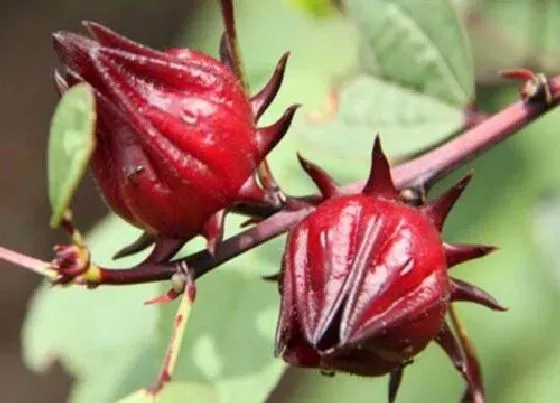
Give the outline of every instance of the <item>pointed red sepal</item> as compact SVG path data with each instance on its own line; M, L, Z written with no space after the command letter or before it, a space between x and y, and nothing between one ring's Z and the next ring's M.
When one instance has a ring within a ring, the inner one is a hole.
M337 187L337 185L333 178L325 171L317 165L312 163L308 160L304 158L301 154L297 153L297 157L300 164L305 171L311 178L319 190L324 199L329 199L339 193Z
M286 109L281 118L276 121L273 125L257 129L257 141L261 160L265 158L268 153L274 148L287 132L292 122L296 111L300 106L299 104L295 104Z
M253 97L250 100L253 113L255 120L259 119L275 98L280 88L283 81L287 63L290 53L286 52L279 60L271 77L263 89Z
M224 220L226 212L224 209L215 213L208 219L204 225L203 231L203 235L207 240L207 248L210 254L214 255L217 245L221 242L223 238Z
M131 40L121 35L98 23L87 21L82 21L82 25L86 28L91 37L95 39L100 44L107 47L121 50L135 54L138 54L149 57L161 57L163 53L147 47L146 46Z
M430 219L440 232L443 228L444 223L448 214L467 186L472 178L472 174L468 174L437 199L422 207L422 210L426 216Z
M470 244L452 244L444 243L443 245L445 252L447 267L449 269L466 261L486 256L498 249L493 246Z
M170 289L167 293L161 295L148 300L143 303L146 305L157 305L166 304L173 301L177 298L182 295L182 292L178 292L174 289Z
M64 94L69 88L68 82L66 80L58 70L55 70L54 74L53 75L55 84L60 95Z
M280 207L282 203L277 192L273 192L263 189L257 180L256 176L252 174L241 187L238 192L236 199L236 202L252 204L256 204L271 205Z
M369 177L361 193L376 195L390 199L398 199L398 193L392 181L390 170L390 166L387 158L382 149L380 137L376 136L375 142L372 151L371 164Z
M126 257L137 253L142 251L146 249L155 243L156 239L155 235L147 232L144 232L141 236L128 246L122 248L115 253L112 258L114 260Z
M388 393L388 403L394 403L396 400L397 393L401 383L404 370L404 364L396 368L390 372L389 378Z
M148 257L144 261L143 263L160 263L168 261L183 247L187 240L185 239L177 239L171 238L159 237L155 239L155 243L154 248Z
M453 278L451 278L452 291L451 296L451 301L456 302L470 302L482 305L496 311L507 311L507 308L499 304L497 300L485 291L475 286L461 280Z
M466 346L462 347L449 326L445 321L441 330L435 340L442 348L451 360L456 368L464 378L467 385L465 393L463 397L463 402L480 403L484 403L484 390L478 361L473 351L466 350Z
M225 31L221 36L219 48L220 60L223 64L227 66L231 71L235 73L234 65L233 63L233 59L229 48L226 33Z

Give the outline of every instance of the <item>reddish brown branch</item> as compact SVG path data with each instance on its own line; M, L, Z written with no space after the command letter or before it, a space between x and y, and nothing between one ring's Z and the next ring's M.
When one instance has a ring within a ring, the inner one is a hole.
M560 100L560 76L550 80L551 103L547 104L518 101L440 146L416 158L392 168L391 172L394 182L398 189L414 186L422 186L429 185L507 138L558 104ZM143 283L169 279L182 267L188 266L195 278L202 276L225 262L287 231L309 213L313 207L305 202L297 203L293 201L292 205L298 207L293 211L282 211L275 214L252 227L221 243L212 257L205 249L185 258L162 264L146 264L127 269L108 269L100 268L100 285L119 285ZM346 193L360 192L365 182L357 182L343 187L342 191ZM299 198L309 201L319 198L315 195Z
M242 84L246 89L246 85L243 66L237 39L237 33L234 12L232 4L233 0L220 0L221 10L224 28L225 30L225 37L227 49L231 60L231 68Z
M535 104L519 101L509 106L444 144L414 159L392 168L393 180L399 189L417 185L423 185L432 183L504 140L546 112L560 101L560 75L549 82L553 101L548 107L541 104ZM108 284L127 284L168 279L176 272L178 265L185 264L193 271L195 278L202 276L223 263L287 231L311 211L311 207L293 211L282 211L264 220L255 226L225 241L218 247L213 257L205 249L187 257L164 265L153 265L133 269L111 270L104 271L103 278L107 280L102 282ZM352 193L361 190L365 182L357 182L343 187L343 192ZM315 198L311 196L306 199Z

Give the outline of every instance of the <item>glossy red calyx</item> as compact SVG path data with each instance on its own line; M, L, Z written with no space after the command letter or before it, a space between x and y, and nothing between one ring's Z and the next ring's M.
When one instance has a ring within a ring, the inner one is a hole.
M447 270L459 263L489 254L495 248L476 245L454 245L443 243L440 235L445 218L471 178L466 177L435 201L420 207L411 206L401 201L391 179L389 165L377 138L373 152L370 176L361 194L341 195L332 179L318 167L300 157L301 164L320 189L324 200L315 210L289 232L280 275L281 306L276 339L276 353L295 366L345 372L365 376L391 374L390 401L394 400L404 366L433 340L440 344L462 372L471 394L481 394L482 387L466 371L457 341L444 319L451 301L470 301L498 310L504 309L490 296L478 288L448 276Z
M275 125L263 128L256 128L256 122L275 96L281 84L287 59L287 53L279 62L272 78L264 90L250 99L229 66L200 52L184 49L157 51L132 41L96 23L84 22L91 38L67 32L53 34L55 48L63 64L63 71L55 73L55 80L60 92L79 82L88 82L95 90L97 102L96 146L91 164L95 178L105 199L112 209L127 221L148 232L144 238L120 255L130 253L155 240L175 240L159 248L162 256L166 256L180 244L198 234L207 235L212 246L221 236L221 210L238 201L261 201L267 198L267 193L257 185L254 174L257 166L285 134L294 115L295 107L290 107Z

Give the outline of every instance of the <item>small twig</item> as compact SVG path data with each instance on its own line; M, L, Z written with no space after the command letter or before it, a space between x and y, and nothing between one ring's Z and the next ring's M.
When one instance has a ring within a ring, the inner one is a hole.
M188 277L185 282L181 301L175 315L172 332L165 356L164 362L153 387L148 390L153 395L157 395L171 379L176 365L185 330L186 324L189 318L194 301L196 292L194 282Z
M238 78L241 84L247 93L249 92L248 81L247 83L244 66L237 38L237 34L233 4L233 0L220 0L221 10L223 23L225 30L225 34L223 38L225 42L228 64L231 69ZM264 159L257 168L257 176L263 187L268 191L274 193L280 193L280 187L275 179L273 174L266 159Z
M0 259L9 262L13 264L30 270L50 280L55 280L58 276L57 272L51 268L50 263L24 255L18 252L14 251L1 247L0 248Z
M225 36L226 42L231 58L231 68L242 84L243 88L247 89L247 85L245 77L244 67L243 65L237 38L237 33L233 7L233 0L220 0L221 10L224 28L225 28Z

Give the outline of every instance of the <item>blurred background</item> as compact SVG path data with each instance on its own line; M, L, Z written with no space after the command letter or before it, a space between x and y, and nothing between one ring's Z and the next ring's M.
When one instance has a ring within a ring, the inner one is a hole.
M560 387L560 326L557 319L560 299L559 229L560 225L560 170L556 169L560 148L560 112L553 112L464 169L476 169L475 181L452 215L446 230L447 240L496 244L502 249L487 259L456 269L456 274L486 289L511 309L507 314L497 314L478 307L460 307L465 322L480 353L490 402L556 402ZM46 191L45 152L49 122L57 98L50 76L57 63L50 41L50 33L59 30L80 30L79 22L84 19L100 22L138 41L160 49L182 43L214 52L219 34L219 18L215 2L199 0L99 0L94 3L76 0L28 1L1 0L0 5L0 185L0 244L38 257L49 258L53 244L64 239L48 228L49 208ZM277 57L286 49L293 49L294 80L288 80L286 91L270 114L276 116L291 99L302 100L311 108L322 108L331 82L341 79L357 65L360 44L356 30L337 16L311 16L284 1L239 0L241 40L255 87L267 77ZM500 68L529 67L552 75L560 71L560 0L455 0L455 4L472 43L476 96L472 101L480 111L492 112L517 99L516 87L496 78ZM25 271L0 263L0 321L0 389L9 402L65 402L71 392L72 378L57 364L41 375L28 370L22 360L21 331L29 299L41 279ZM269 399L273 402L336 402L351 396L353 401L372 401L385 390L385 380L362 381L350 376L326 380L309 371L287 370ZM443 402L458 401L462 381L438 349L429 348L405 376L399 401ZM327 164L341 181L363 177L368 154L347 148L338 153L336 144L322 148L318 142L304 138L300 143L288 146L273 159L287 188L307 189L308 183L291 177L293 165L286 168L279 160L297 148ZM86 231L107 214L91 180L87 178L79 190L74 209L78 226ZM259 260L260 274L275 272L281 243L273 244L271 255ZM405 139L399 140L411 152L436 141L431 138L411 148ZM202 371L193 378L206 380L212 378ZM270 343L263 344L263 351L273 351ZM71 330L60 335L73 338ZM229 396L231 401L249 401ZM106 249L116 250L121 243ZM379 129L372 124L372 134ZM67 311L59 310L61 319Z

